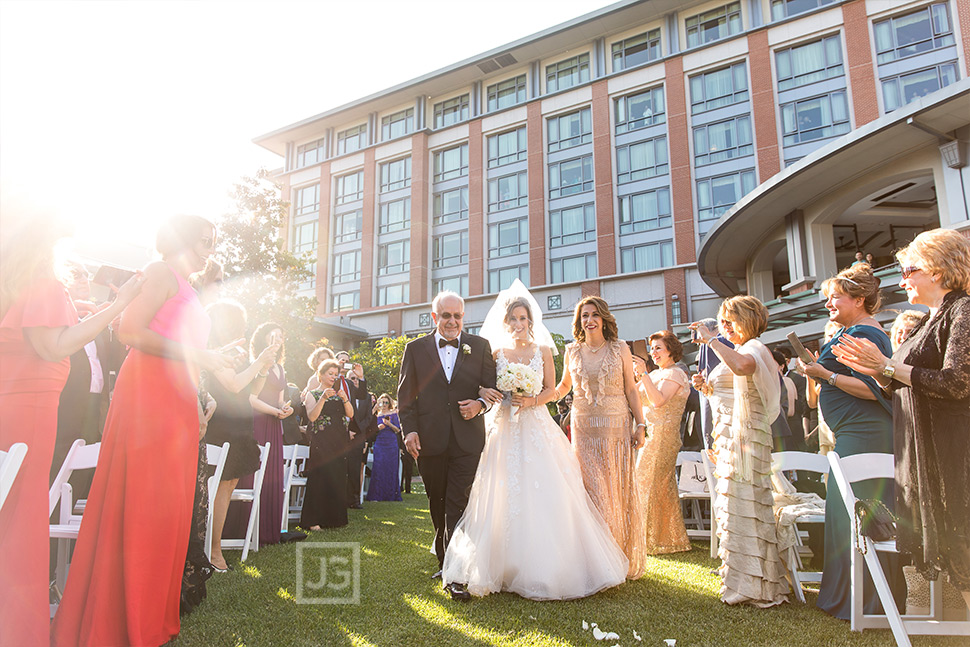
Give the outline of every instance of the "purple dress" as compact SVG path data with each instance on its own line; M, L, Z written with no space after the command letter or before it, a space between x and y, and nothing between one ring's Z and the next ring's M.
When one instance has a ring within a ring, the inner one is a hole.
M379 431L373 446L373 463L370 483L366 497L368 501L402 501L400 490L399 457L399 447L396 433L388 426ZM399 430L401 426L397 413L393 412L387 416L378 416L378 424L383 424L386 419Z
M281 522L283 506L283 441L282 422L275 416L253 411L254 435L257 444L261 447L268 441L271 445L261 490L259 522L259 546L279 543L281 532ZM270 370L263 387L258 396L260 400L274 407L279 406L279 398L286 386L285 374L282 366L276 363ZM253 476L248 476L240 479L237 488L251 488L253 484ZM245 518L248 523L249 505L245 505ZM241 530L245 534L245 524ZM234 529L233 534L237 534L238 530ZM232 536L225 532L223 536ZM226 524L228 532L229 520Z

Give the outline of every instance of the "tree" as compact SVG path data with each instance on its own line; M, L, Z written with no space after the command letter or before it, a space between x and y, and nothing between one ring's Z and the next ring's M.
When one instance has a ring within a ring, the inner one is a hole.
M369 390L377 395L385 393L396 399L396 395L401 364L406 344L416 338L403 335L396 337L385 337L372 342L362 342L350 352L352 360L362 365Z
M288 250L285 238L281 236L288 213L288 203L282 199L280 187L270 181L266 170L260 170L255 177L243 177L229 192L235 203L235 211L223 216L219 225L219 255L223 262L226 280L222 296L240 302L247 310L250 333L263 322L272 321L280 325L286 336L286 369L288 380L302 385L311 372L305 361L314 346L310 328L317 306L316 297L299 295L299 285L311 278L313 259L307 254L297 256Z

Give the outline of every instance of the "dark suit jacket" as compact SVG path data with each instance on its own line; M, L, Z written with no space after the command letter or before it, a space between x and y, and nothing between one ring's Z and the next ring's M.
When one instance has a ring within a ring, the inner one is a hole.
M435 337L433 332L407 344L402 362L398 392L400 419L404 435L415 431L419 434L422 456L434 456L446 452L452 430L460 448L467 453L480 453L484 447L485 435L484 419L481 415L466 421L461 417L458 401L478 399L480 387L495 388L496 382L495 362L488 341L479 336L462 333L459 340L460 344L451 382L447 381L438 353ZM461 349L466 344L471 352L466 355Z

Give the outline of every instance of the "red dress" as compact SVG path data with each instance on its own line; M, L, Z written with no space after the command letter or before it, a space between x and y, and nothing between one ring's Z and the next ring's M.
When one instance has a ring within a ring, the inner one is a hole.
M53 643L61 647L69 645L162 645L178 634L180 586L189 538L198 459L197 372L184 362L151 355L132 348L120 371L105 426L99 462L92 484L63 599L54 622ZM160 307L149 327L165 337L202 349L208 336L209 320L191 287L178 273L179 292Z
M32 327L57 327L73 325L79 318L64 287L52 278L35 281L8 311L0 323L0 449L7 450L16 442L26 442L28 451L9 496L0 512L0 645L13 647L47 645L49 641L49 554L48 505L49 477L55 441L58 398L69 374L69 357L57 363L42 360L24 340L22 329Z

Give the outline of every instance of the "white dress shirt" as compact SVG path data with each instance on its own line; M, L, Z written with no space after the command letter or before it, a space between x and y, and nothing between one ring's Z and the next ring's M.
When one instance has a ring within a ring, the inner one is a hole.
M104 388L104 377L102 367L97 355L97 349L95 341L91 341L83 347L85 351L90 365L91 373L90 393L95 394L101 394Z
M436 330L435 335L435 342L439 358L447 380L450 383L459 351L459 349L449 345L441 346L439 341L445 338L439 334ZM459 337L459 346L460 344L460 335Z

